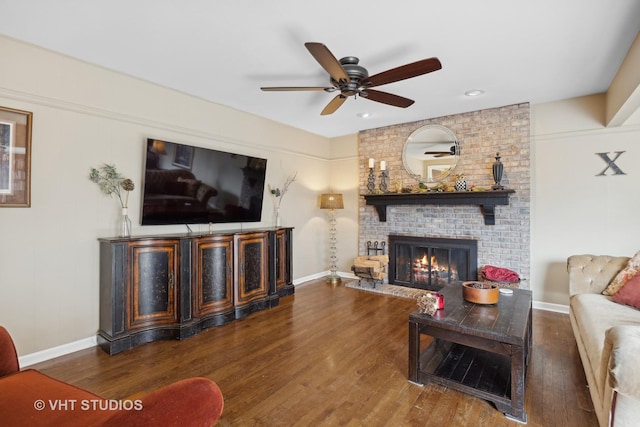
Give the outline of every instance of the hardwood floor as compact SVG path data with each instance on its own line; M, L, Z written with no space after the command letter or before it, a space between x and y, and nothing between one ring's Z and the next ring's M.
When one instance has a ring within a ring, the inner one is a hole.
M340 286L334 287L319 281L297 287L295 296L281 298L279 307L253 314L245 319L211 329L184 341L153 342L111 357L95 347L32 366L52 376L112 399L121 399L143 391L148 392L177 380L192 376L209 377L218 383L225 397L225 408L218 426L513 426L519 424L506 418L489 402L437 385L418 386L407 382L408 314L417 308L412 300L360 291ZM534 310L533 346L527 379L525 404L529 426L598 426L567 315Z

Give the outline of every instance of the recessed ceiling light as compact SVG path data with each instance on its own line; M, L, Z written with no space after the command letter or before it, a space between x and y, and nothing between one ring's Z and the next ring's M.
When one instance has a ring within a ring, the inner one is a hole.
M366 113L357 113L357 116L361 118L368 118L372 116L370 115L372 114L364 112Z
M478 96L484 94L484 91L482 90L477 89L475 90L470 90L465 92L465 95L471 97Z

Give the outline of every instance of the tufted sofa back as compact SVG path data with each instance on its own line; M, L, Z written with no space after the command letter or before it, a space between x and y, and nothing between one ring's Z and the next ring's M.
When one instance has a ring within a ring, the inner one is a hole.
M179 180L193 180L195 183L195 176L190 171L179 169L175 169L173 170L147 170L145 177L145 192L151 194L155 193L166 194L180 194L185 192L186 183L179 183Z
M604 255L575 255L569 257L567 261L567 268L569 275L570 296L581 293L601 293L620 270L621 271L627 264L629 257L616 257Z

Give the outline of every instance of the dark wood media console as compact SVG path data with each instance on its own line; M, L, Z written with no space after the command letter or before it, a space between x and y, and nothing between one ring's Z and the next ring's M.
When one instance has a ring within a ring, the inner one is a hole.
M278 306L280 297L295 293L292 281L292 227L238 231L223 231L210 234L183 234L100 239L100 327L97 337L98 345L109 354L115 354L145 343L162 339L183 339L194 335L205 329L245 317L256 311Z

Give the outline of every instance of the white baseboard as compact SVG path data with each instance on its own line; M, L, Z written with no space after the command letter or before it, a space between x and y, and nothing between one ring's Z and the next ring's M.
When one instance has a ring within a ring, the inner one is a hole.
M569 306L565 305L550 303L543 302L539 301L533 301L533 308L536 309L555 312L566 314L569 314Z
M21 368L23 368L38 363L58 357L71 353L88 348L93 347L97 345L97 340L96 336L93 336L66 344L29 354L19 357L19 364Z
M328 274L328 271L324 272L321 272L299 278L293 281L294 286L299 286L304 285L311 281L323 278L324 277Z
M299 286L304 285L311 281L323 278L330 274L329 270L317 273L307 276L299 278L293 281L294 286ZM353 279L359 278L351 273L337 272L337 275L344 278Z

